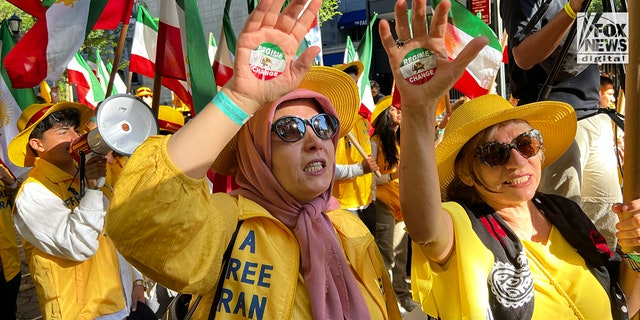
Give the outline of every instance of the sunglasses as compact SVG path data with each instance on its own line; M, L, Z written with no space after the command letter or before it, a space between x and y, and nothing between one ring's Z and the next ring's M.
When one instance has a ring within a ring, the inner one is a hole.
M543 143L542 135L539 130L533 129L521 134L512 140L510 144L494 141L484 143L476 148L476 156L485 164L490 167L498 166L506 164L510 158L511 153L511 149L515 149L521 155L527 159L537 155Z
M339 130L339 122L337 118L329 114L319 114L314 116L309 120L300 118L295 116L287 116L279 118L272 124L271 128L284 142L295 142L300 140L306 135L306 126L309 125L312 129L316 136L324 140L333 138Z

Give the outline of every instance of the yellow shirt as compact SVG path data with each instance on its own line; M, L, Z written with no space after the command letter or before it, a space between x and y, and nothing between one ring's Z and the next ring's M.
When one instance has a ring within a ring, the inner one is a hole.
M7 194L4 189L4 185L0 182L0 210L0 257L4 279L8 281L14 278L20 271L20 259L16 235L14 228L12 211L13 201Z
M446 264L440 265L426 258L419 245L413 243L412 288L414 299L421 303L425 312L433 316L440 316L442 320L455 319L486 319L489 308L489 296L487 282L488 275L494 263L493 253L485 247L473 230L470 220L462 207L454 202L446 202L441 205L451 215L454 224L455 236L454 250ZM550 271L563 289L572 299L586 319L612 319L609 301L606 291L585 265L584 259L573 249L560 234L557 229L553 228L547 245L527 241L523 241L534 281L534 308L533 319L576 319L566 300L551 284L534 261L534 256Z
M399 179L396 178L384 184L377 185L376 192L376 198L386 205L394 216L397 221L403 221L399 197ZM385 160L384 154L382 150L382 144L378 136L375 136L371 138L377 144L377 163L380 169L381 175L386 175L397 172L400 162L394 167L389 167ZM398 158L400 161L400 148L399 144L395 144L398 151Z
M363 208L369 205L372 200L372 191L373 175L370 173L354 177L355 178L340 180L335 180L332 194L338 201L342 209L354 209ZM336 150L336 163L345 165L361 163L364 159L363 157L353 145L347 137L344 137L339 140ZM369 124L368 120L358 115L353 128L351 131L360 145L367 154L371 154L371 148L369 132Z
M122 255L143 273L175 291L203 295L193 319L207 319L218 279L224 279L218 319L235 319L239 317L271 319L311 319L311 306L306 288L299 271L299 246L292 232L257 203L243 197L235 198L223 193L211 194L205 179L192 179L176 168L168 157L166 146L168 137L152 137L142 144L130 158L116 187L106 218L106 229ZM373 319L399 319L400 315L384 264L371 234L358 218L343 209L328 213ZM228 274L221 275L221 260L239 220L244 220L232 249Z

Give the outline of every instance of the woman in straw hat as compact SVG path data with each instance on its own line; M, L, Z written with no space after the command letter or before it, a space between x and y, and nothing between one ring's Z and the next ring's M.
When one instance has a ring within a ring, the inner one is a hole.
M406 282L408 254L408 236L405 227L400 206L399 189L400 141L400 135L401 113L400 109L392 105L392 96L387 96L377 103L371 117L372 124L375 130L371 139L371 144L382 175L376 179L376 223L375 238L388 271L391 275L393 285L398 301L404 310L410 312L419 305L412 298L409 284Z
M396 45L385 22L380 27L382 41L388 54L396 79L401 79L400 67L406 54L417 48L427 48L437 57L437 72L426 84L415 85L403 80L396 82L403 101L401 188L401 206L408 230L414 242L412 277L413 293L428 314L444 319L625 319L637 313L640 305L640 274L632 269L633 263L621 263L619 256L609 250L605 240L578 205L565 198L537 192L542 168L560 156L571 143L576 129L575 113L568 104L548 101L534 103L516 108L499 96L489 95L477 98L463 105L451 115L442 142L435 148L433 142L434 128L431 124L435 115L437 100L462 73L464 65L446 62L444 43L446 13L450 4L446 0L437 5L429 35L425 27L426 11L423 1L413 1L412 38L405 13L406 1L397 1L396 6L396 30L402 45ZM617 227L621 246L636 246L640 244L639 203L638 199L629 203L613 205L613 210L622 217ZM472 40L458 56L459 61L470 61L479 47L486 45L486 38Z
M233 78L196 117L172 136L154 137L142 144L130 158L118 184L107 217L107 231L120 251L148 276L171 289L200 296L194 318L311 319L399 319L400 315L384 265L370 233L359 219L347 211L333 210L338 205L330 200L335 167L335 149L338 139L349 131L359 105L357 85L343 72L331 67L309 67L320 48L309 48L294 61L296 49L315 18L322 1L293 0L280 14L283 0L262 0L249 17L238 42ZM235 174L239 188L231 193L210 194L204 176L210 167L225 175Z

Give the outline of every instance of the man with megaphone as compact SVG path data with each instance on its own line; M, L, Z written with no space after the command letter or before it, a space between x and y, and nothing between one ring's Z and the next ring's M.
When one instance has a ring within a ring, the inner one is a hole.
M87 160L84 166L84 178L85 190L80 190L79 170L69 151L71 143L81 135L94 111L81 103L61 102L54 104L34 104L24 110L17 125L20 132L8 146L9 159L17 166L33 168L20 188L16 197L14 214L15 224L23 240L26 256L44 319L73 319L79 318L94 319L123 319L129 314L131 305L144 300L144 289L137 280L143 279L140 273L132 271L131 267L118 253L103 229L107 203L111 196L112 187L104 156L94 156ZM106 176L106 184L100 188L98 179Z

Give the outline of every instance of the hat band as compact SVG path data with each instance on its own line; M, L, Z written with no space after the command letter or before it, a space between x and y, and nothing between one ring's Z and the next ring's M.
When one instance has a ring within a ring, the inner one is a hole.
M171 122L159 119L158 121L158 125L160 129L171 131L175 132L176 131L182 127L182 126L176 123Z
M25 127L23 130L29 127L35 123L35 122L39 121L42 117L47 111L51 106L51 105L41 109L37 112L33 114L25 126Z

